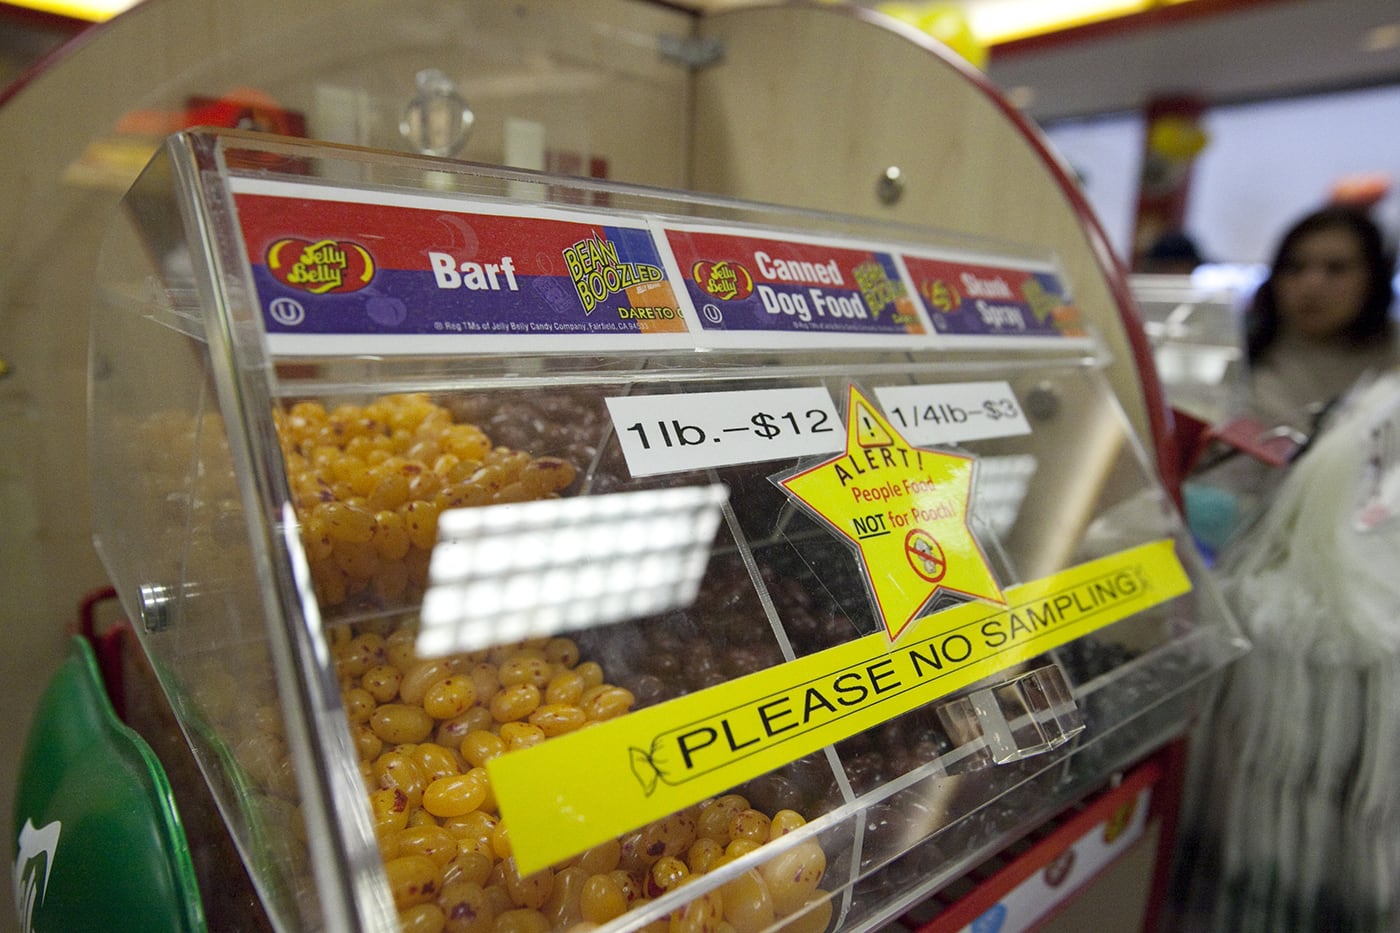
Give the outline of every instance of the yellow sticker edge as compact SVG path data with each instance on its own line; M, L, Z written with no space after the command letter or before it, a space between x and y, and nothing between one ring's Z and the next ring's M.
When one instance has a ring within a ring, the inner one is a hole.
M974 456L913 444L881 414L855 383L847 386L846 445L843 451L778 480L779 485L814 518L857 551L865 580L889 641L896 642L940 593L999 603L1006 601L985 554L969 523Z

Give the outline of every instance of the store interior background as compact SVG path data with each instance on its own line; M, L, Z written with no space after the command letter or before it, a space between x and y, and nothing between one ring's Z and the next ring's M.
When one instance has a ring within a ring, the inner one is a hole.
M1359 177L1382 179L1390 188L1374 211L1392 241L1400 237L1400 6L1391 0L1161 0L1137 4L1141 11L1114 20L1076 23L1048 33L988 43L987 77L1040 126L1077 176L1120 258L1130 256L1147 124L1146 108L1152 100L1185 94L1205 105L1199 120L1207 141L1192 165L1184 225L1209 260L1248 270L1266 262L1280 233L1292 220L1326 200L1338 180ZM4 748L18 749L42 683L61 656L65 632L83 592L49 593L40 605L19 605L7 596L0 611L0 633L10 650L3 672L8 715L0 719ZM0 103L36 69L80 51L88 24L64 12L37 12L0 2ZM24 493L8 451L0 460L0 502L8 514ZM0 809L10 818L16 755L0 757ZM964 0L955 4L970 25L994 7L1011 8L1017 0ZM8 396L0 378L0 417L22 417L25 400ZM13 922L10 885L0 885L0 930ZM2 211L24 179L2 179ZM1044 10L1053 5L1043 0L1018 0ZM32 581L10 593L42 591ZM85 483L78 464L72 482ZM6 139L8 146L24 146L25 140ZM741 5L718 1L700 6Z
M1210 262L1249 264L1266 263L1277 238L1293 219L1325 200L1338 180L1363 177L1383 180L1392 188L1373 210L1392 239L1400 233L1400 101L1400 12L1391 0L1065 0L953 0L949 2L892 4L909 8L928 6L953 10L986 52L988 78L1043 129L1077 176L1120 258L1130 256L1149 105L1156 100L1183 97L1199 102L1207 144L1193 161L1184 224ZM84 20L46 10L72 10L82 4L36 0L39 12L0 2L0 89L13 84L70 40L80 44ZM718 8L744 5L748 0L700 0L679 5ZM1127 12L1125 16L1091 12L1098 7ZM104 0L115 7L131 0Z

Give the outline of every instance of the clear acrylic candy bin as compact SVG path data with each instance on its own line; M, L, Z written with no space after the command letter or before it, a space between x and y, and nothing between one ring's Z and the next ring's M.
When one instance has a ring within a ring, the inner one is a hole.
M863 930L884 922L1182 730L1199 684L1244 647L1105 380L1093 309L1077 309L1052 252L960 234L723 199L231 132L193 131L171 137L127 196L103 251L92 337L90 421L97 545L274 929L567 929L586 922L609 928ZM1020 317L1030 335L1008 336L988 323Z

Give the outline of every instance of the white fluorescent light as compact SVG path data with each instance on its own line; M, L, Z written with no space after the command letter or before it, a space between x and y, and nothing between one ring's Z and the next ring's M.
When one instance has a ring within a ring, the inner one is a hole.
M652 490L451 510L439 516L438 541L430 561L429 586L422 601L417 649L426 657L481 649L500 644L610 623L687 605L694 600L729 490L721 485Z
M8 5L70 18L94 22L105 21L126 10L137 5L140 0L89 0L89 2L65 2L65 0L9 0Z

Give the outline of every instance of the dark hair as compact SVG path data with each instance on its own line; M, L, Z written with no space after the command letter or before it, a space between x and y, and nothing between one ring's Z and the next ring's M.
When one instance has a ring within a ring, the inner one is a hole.
M1144 254L1143 259L1149 262L1180 262L1200 265L1204 260L1193 239L1182 231L1171 230L1160 234Z
M1255 293L1245 318L1248 360L1257 362L1278 337L1281 325L1276 303L1276 286L1279 272L1292 257L1303 237L1325 230L1339 229L1351 232L1359 242L1368 277L1366 299L1360 312L1345 330L1345 336L1359 344L1389 332L1391 328L1389 313L1394 294L1392 279L1393 258L1388 252L1379 228L1363 211L1345 205L1333 205L1318 210L1302 218L1284 235L1278 246L1268 276Z

